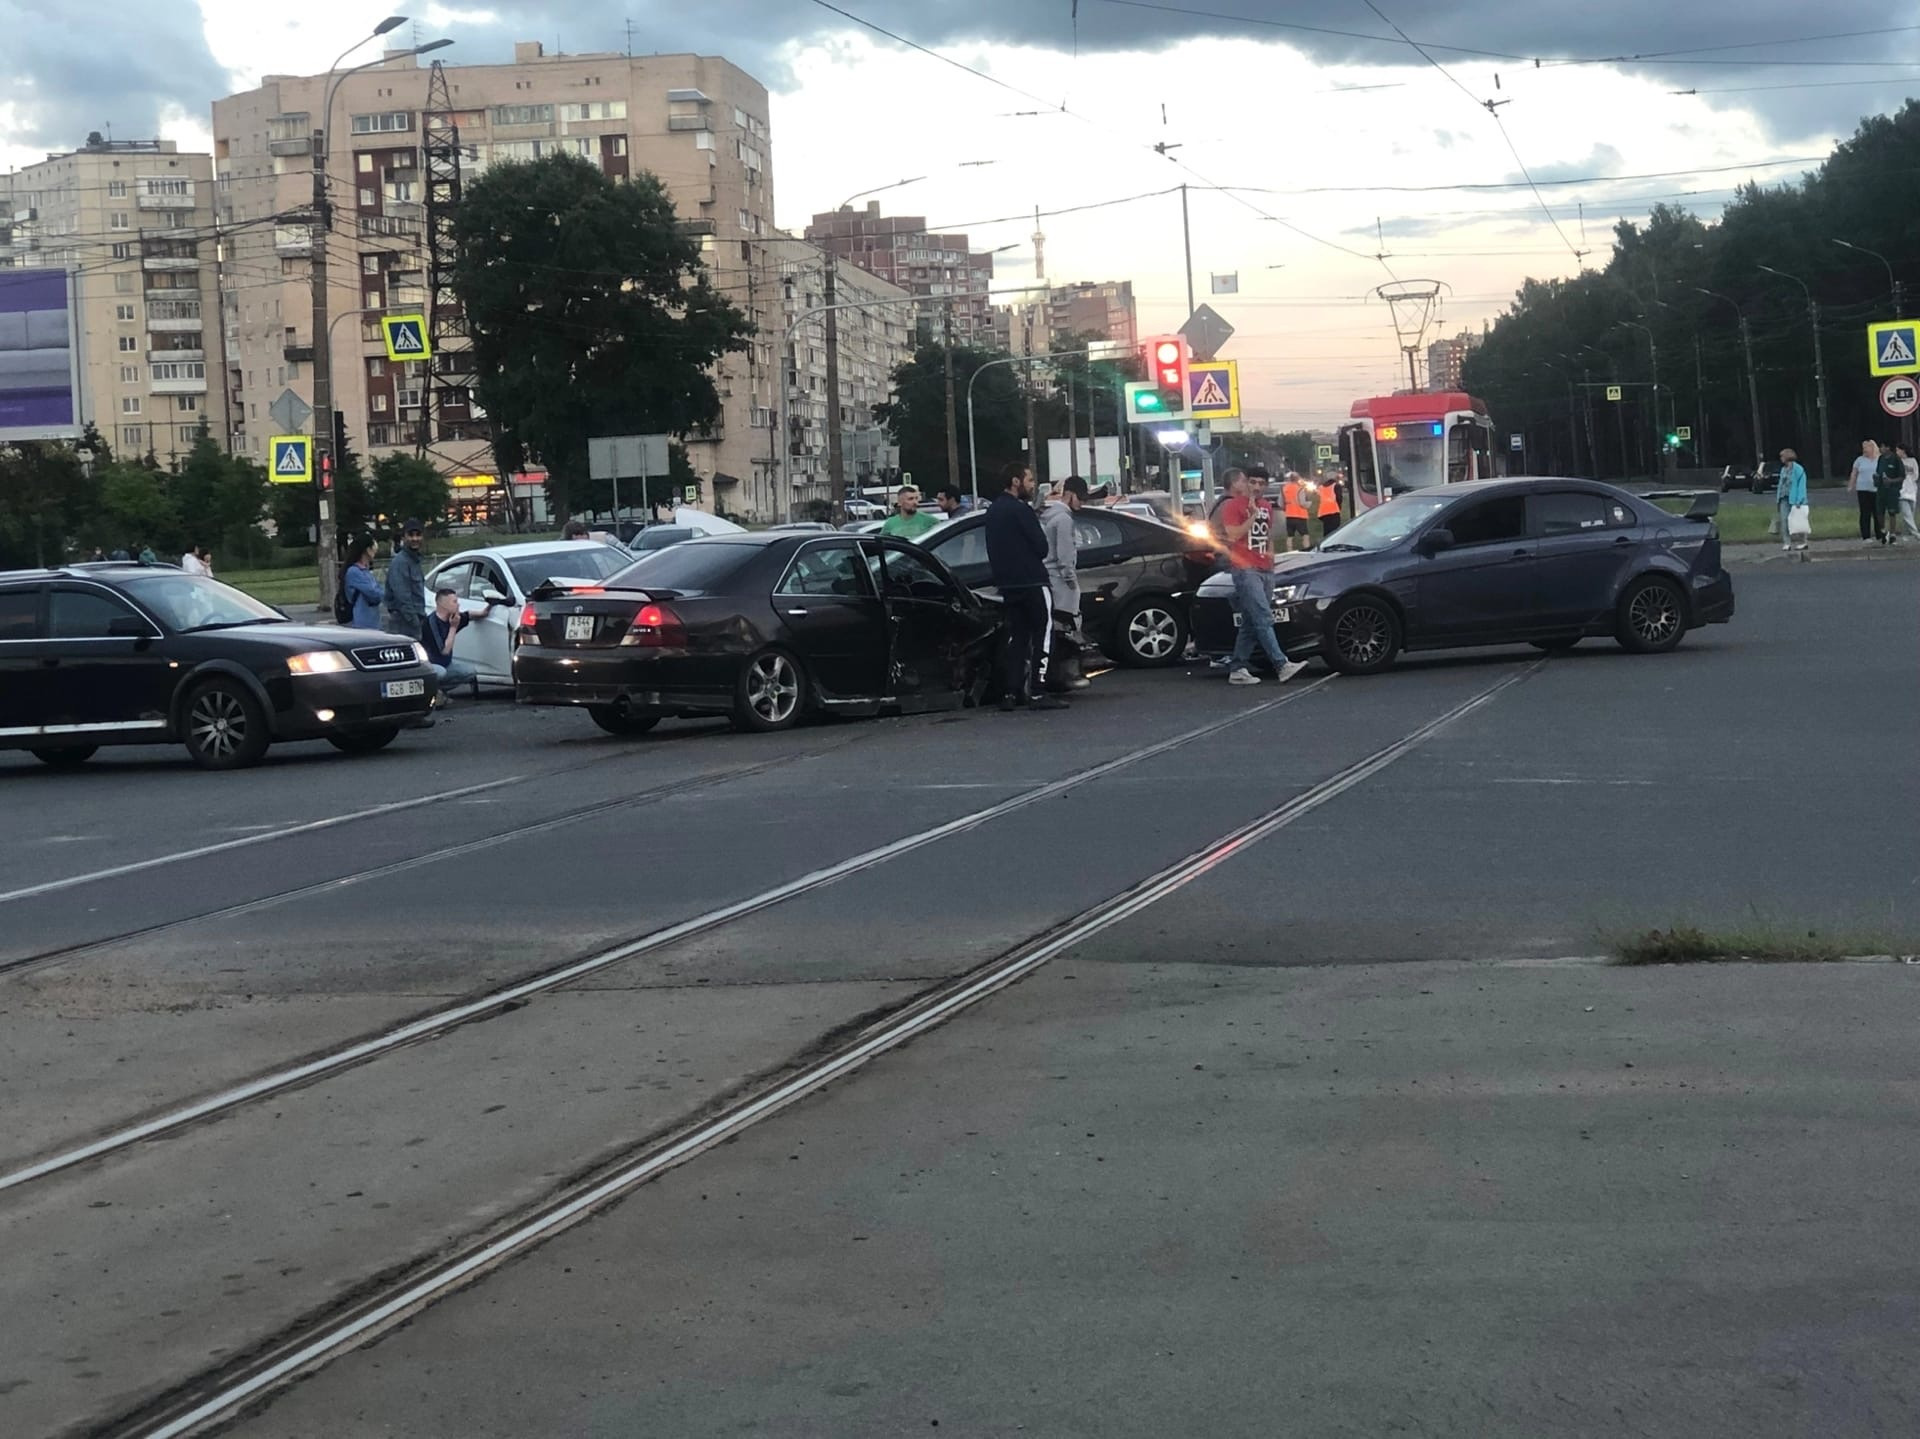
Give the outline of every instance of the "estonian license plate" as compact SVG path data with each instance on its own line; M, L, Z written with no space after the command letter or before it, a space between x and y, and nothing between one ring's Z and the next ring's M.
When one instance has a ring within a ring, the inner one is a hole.
M1276 626L1288 623L1289 619L1289 610L1285 607L1275 607L1272 611L1273 621Z
M424 681L420 679L385 681L382 686L382 696L389 699L420 696L424 694Z
M595 617L591 615L567 616L565 620L564 638L568 641L578 641L592 638L595 626Z

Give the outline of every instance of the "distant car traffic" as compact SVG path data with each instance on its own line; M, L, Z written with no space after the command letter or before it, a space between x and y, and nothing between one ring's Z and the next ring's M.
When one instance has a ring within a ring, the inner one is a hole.
M1088 639L1119 664L1146 667L1174 664L1181 658L1187 642L1190 598L1216 566L1214 548L1177 527L1100 507L1085 507L1076 514L1075 529L1082 624ZM944 561L964 584L990 593L991 579L986 550L984 511L950 521L920 537L919 545Z
M556 577L594 583L630 565L635 557L625 549L596 541L552 541L501 545L462 552L439 562L426 576L426 606L431 613L435 590L442 581L453 583L462 610L474 618L455 638L454 656L473 665L482 684L511 685L511 645L515 621L527 595L544 581Z
M916 546L891 538L771 531L699 539L647 556L596 586L577 590L558 583L536 590L520 613L513 661L517 700L524 705L583 706L598 726L613 734L642 734L669 715L725 715L741 730L786 729L811 710L853 715L951 708L982 698L991 677L1002 625L997 605L986 605Z
M276 741L324 739L348 754L377 750L426 717L436 688L425 648L413 639L330 625L295 625L278 611L223 583L166 566L108 564L0 574L0 748L25 749L56 768L80 765L105 745L181 742L196 765L225 770L253 763Z
M1527 642L1549 652L1570 649L1586 636L1612 636L1630 651L1656 654L1676 647L1690 628L1731 620L1735 597L1709 513L1718 496L1705 495L1697 516L1679 517L1615 487L1570 478L1478 481L1417 490L1384 503L1344 526L1315 551L1278 557L1272 578L1275 630L1290 659L1320 655L1338 671L1363 675L1386 669L1401 651ZM1237 619L1232 609L1230 577L1220 574L1204 584L1192 607L1196 646L1208 655L1232 650Z

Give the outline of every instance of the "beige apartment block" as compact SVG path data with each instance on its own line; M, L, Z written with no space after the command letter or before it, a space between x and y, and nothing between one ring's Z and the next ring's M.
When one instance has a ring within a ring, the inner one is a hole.
M347 76L267 76L258 88L214 102L215 161L223 218L233 229L221 276L233 447L264 460L274 400L289 390L310 404L314 345L309 294L313 228L273 218L296 216L310 205L315 130L324 132L333 223L327 244L334 405L343 413L349 442L365 459L416 448L423 441L425 365L388 362L380 340L379 317L429 308L424 123L430 72L413 57L393 56L371 69ZM786 518L795 498L775 485L766 428L779 381L773 351L784 323L777 264L765 254L775 210L765 87L726 59L689 55L547 54L538 43L522 43L512 64L446 66L450 102L456 114L465 184L496 164L560 153L581 155L618 180L648 170L666 184L686 229L699 237L715 283L762 331L752 346L716 365L724 416L712 435L685 437L704 505L756 519ZM451 475L492 473L486 417L457 389L424 438L429 456ZM493 519L509 502L507 489L462 486L462 519ZM551 523L536 481L514 484L512 499L530 521ZM336 85L329 116L321 114L330 82Z
M155 455L163 464L183 457L204 433L225 440L226 412L218 375L220 364L215 285L215 189L211 156L179 152L173 141L107 140L95 133L83 147L0 176L0 267L61 267L74 274L83 362L82 412L120 456Z

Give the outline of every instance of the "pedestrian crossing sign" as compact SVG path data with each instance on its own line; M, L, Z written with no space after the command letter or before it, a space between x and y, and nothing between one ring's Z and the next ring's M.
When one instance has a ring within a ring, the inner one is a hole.
M1920 323L1912 320L1898 320L1870 325L1867 329L1871 375L1880 376L1920 372L1920 346L1916 342L1916 336L1920 331Z
M1190 364L1187 376L1187 418L1199 421L1238 419L1241 414L1236 361L1207 361Z
M310 436L275 436L270 439L270 479L277 484L312 484L313 475L312 441Z
M387 315L381 319L381 325L387 356L390 361L426 360L431 358L431 345L424 315L418 314Z

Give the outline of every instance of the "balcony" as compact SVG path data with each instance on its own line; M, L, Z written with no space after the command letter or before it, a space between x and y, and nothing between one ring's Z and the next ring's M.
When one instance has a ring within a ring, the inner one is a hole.
M149 312L146 322L149 331L157 333L174 333L197 332L203 330L204 322L199 316L187 317L158 317Z
M696 115L670 115L667 122L669 132L694 132L711 130L712 126L709 117L703 113Z
M283 157L307 155L312 152L312 136L301 136L293 138L268 140L267 147L269 155Z
M190 185L186 191L178 194L162 194L140 193L135 197L137 210L152 210L191 209L195 207L195 199Z
M201 227L187 226L166 229L142 227L139 232L142 241L196 241L202 237L203 231Z
M208 383L205 376L193 378L171 379L151 379L150 384L151 393L158 395L203 395L208 393Z
M196 347L189 349L164 349L152 348L147 351L148 362L203 362L206 358L204 349Z
M143 269L149 272L178 272L197 271L201 265L200 258L189 256L161 256L144 256L141 261Z
M553 137L558 132L554 121L542 121L519 124L494 124L491 131L492 141L499 142Z
M283 346L283 357L289 364L312 363L315 358L315 347L311 344L294 343Z

